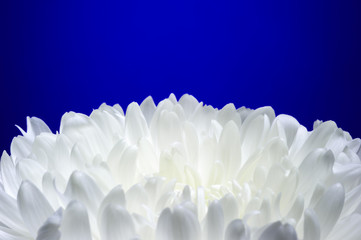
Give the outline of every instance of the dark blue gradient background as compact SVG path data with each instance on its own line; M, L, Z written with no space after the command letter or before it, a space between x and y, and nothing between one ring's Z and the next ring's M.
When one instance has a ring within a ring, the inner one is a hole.
M205 103L220 107L232 101L238 107L245 106L255 108L266 105L272 106L277 114L284 113L292 115L310 130L315 119L334 120L343 129L350 132L353 137L361 137L360 107L361 55L361 9L357 1L302 1L298 0L252 1L201 1L193 0L143 1L18 1L6 0L1 2L0 57L0 149L9 149L11 139L18 134L15 124L25 127L25 116L36 116L42 118L54 132L58 130L62 113L71 110L88 114L103 102L110 104L120 103L125 108L132 101L140 102L150 94L157 102L167 97L173 91L178 98L184 93L189 93Z

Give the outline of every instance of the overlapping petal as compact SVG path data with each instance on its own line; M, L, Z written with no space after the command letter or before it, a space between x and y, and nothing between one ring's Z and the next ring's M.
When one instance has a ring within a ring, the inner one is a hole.
M72 112L66 113L62 118L59 132L52 133L45 123L37 118L27 118L27 131L20 129L22 136L16 136L11 144L11 154L2 153L0 167L0 238L18 240L68 240L72 239L97 240L139 239L150 240L320 240L359 239L361 231L357 226L361 223L361 184L360 139L354 139L331 121L316 121L313 130L309 131L291 116L282 114L277 116L271 106L253 110L228 104L221 109L206 105L189 95L184 95L178 100L172 93L169 98L156 105L150 96L139 105L133 102L128 106L125 114L119 105L110 106L103 104L89 116Z

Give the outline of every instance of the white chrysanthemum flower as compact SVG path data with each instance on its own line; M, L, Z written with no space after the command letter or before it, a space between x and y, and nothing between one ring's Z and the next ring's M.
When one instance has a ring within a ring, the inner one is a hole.
M361 186L360 139L353 139L333 122L315 122L314 130L310 132L289 115L276 115L271 107L267 107L251 110L243 107L236 110L233 104L228 104L220 110L200 103L192 96L184 95L178 102L173 94L155 106L151 97L146 98L141 105L130 103L124 116L122 108L118 105L112 107L103 104L89 116L72 112L67 113L62 117L60 131L54 135L42 120L34 117L27 119L27 132L20 129L23 135L13 139L11 146L11 157L5 151L1 158L0 214L0 239L19 240L127 240L132 239L155 240L333 240L361 239Z

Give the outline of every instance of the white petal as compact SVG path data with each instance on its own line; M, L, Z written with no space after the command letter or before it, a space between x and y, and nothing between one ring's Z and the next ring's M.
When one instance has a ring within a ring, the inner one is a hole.
M300 186L299 190L301 194L313 188L318 181L322 182L327 177L331 175L332 169L335 159L332 151L323 149L316 149L309 154L302 162L299 168L300 174Z
M216 113L215 109L211 106L207 106L201 107L201 103L195 110L190 119L190 121L194 124L196 128L199 133L205 133L209 131L211 125L211 121L216 118Z
M15 198L17 194L17 191L19 187L20 183L20 178L17 176L16 171L14 164L14 163L10 157L6 152L7 151L3 151L0 162L1 166L1 175L3 184L5 191L6 192L10 195Z
M100 231L102 240L128 240L135 236L135 227L131 217L127 210L125 210L122 206L113 204L108 204L104 209L103 213L100 217Z
M293 168L292 168L285 180L282 186L280 204L281 204L280 207L281 212L285 212L288 208L289 204L295 196L295 194L297 190L299 179L299 173L297 169Z
M31 240L31 238L30 237L26 237L24 236L18 232L13 230L6 227L0 226L0 239L7 240Z
M343 212L342 213L343 216L348 215L349 215L354 211L355 211L359 204L360 204L361 194L361 185L359 185L359 186L348 192L346 195Z
M74 144L70 152L70 164L72 165L72 169L83 170L87 159L91 157L87 157L82 151L81 153L81 148L76 144Z
M280 222L275 222L266 228L260 237L259 240L297 240L297 234L295 230L290 224L286 223L287 224L283 224Z
M126 140L125 139L121 139L115 144L109 153L107 159L107 164L108 164L110 169L113 173L114 175L118 175L117 170L117 166L118 168L119 161L123 153L128 146L128 144Z
M139 106L137 103L133 102L128 107L126 112L125 121L125 134L130 143L135 144L141 137L145 137L149 136L149 131L147 123Z
M258 226L262 226L270 222L271 220L272 209L271 208L271 203L269 199L265 198L266 199L263 199L262 203L259 209L258 221L257 222Z
M36 137L32 145L32 149L33 153L36 157L36 159L44 168L48 168L49 162L53 159L54 155L53 150L55 146L56 140L56 135L55 135L48 133L44 133Z
M77 200L81 202L96 216L97 212L100 202L103 198L103 194L94 181L88 175L84 173L79 171L74 171L70 178L64 194L68 199L69 201L73 200Z
M11 156L16 164L17 161L17 158L24 158L28 157L31 151L31 143L29 140L22 136L17 136L19 137L16 137L12 140L10 148Z
M245 119L253 112L254 112L254 110L247 108L243 106L243 107L238 108L237 111L240 116L242 120L243 123Z
M360 225L361 227L361 215L359 214L353 214L346 217L335 226L332 232L327 239L332 240L341 240L339 239L346 240L359 240L361 235L361 230Z
M245 225L242 220L238 219L236 219L229 223L225 232L225 240L249 240L250 238L250 234L248 229Z
M329 140L325 146L326 148L331 150L334 154L336 156L341 152L343 151L347 143L347 141L345 136L343 130L339 128L340 129L335 130L333 134L331 136Z
M282 139L278 137L275 137L275 138L268 140L268 142L264 149L263 156L266 160L267 161L273 164L280 163L288 154L288 150L286 142Z
M181 122L185 122L186 120L186 119L185 115L184 110L180 104L179 103L175 103L173 108L172 110L178 117Z
M62 133L71 132L72 128L74 131L75 129L88 128L89 126L90 120L86 115L78 113L72 112L68 112L64 114L61 119L60 130L59 132Z
M63 217L61 224L60 230L61 234L61 240L92 240L91 234L90 227L87 210L81 203L77 201L72 201L67 207L64 212Z
M218 112L217 117L217 121L223 126L228 122L232 120L233 121L235 122L238 127L240 127L242 123L242 121L239 114L238 114L234 105L234 104L231 103L226 105Z
M61 208L60 209L56 211L53 215L49 217L41 227L38 232L38 236L37 234L36 240L59 240L61 235L59 229L62 218L62 216L63 212Z
M129 188L133 183L134 185L134 179L136 179L137 175L137 162L138 148L135 146L130 146L125 149L123 153L119 158L118 164L114 167L113 171L115 171L115 179L124 186L124 189L129 189Z
M152 143L147 139L142 137L139 141L139 147L137 161L138 159L138 171L145 175L150 175L154 173L159 171L159 160L156 155L155 150Z
M342 210L344 204L345 194L344 190L341 184L335 184L328 189L323 195L316 205L314 209L318 217L320 223L321 231L321 239L325 239L332 229L338 220Z
M304 126L300 125L297 130L296 134L294 137L292 144L289 149L289 156L293 158L299 151L308 138L310 134Z
M225 224L227 224L231 221L239 217L239 209L238 205L237 200L231 193L227 193L220 201L221 206L222 205L225 222Z
M118 205L124 207L126 206L126 201L124 192L121 186L120 185L115 187L114 187L103 200L99 208L98 215L101 215L105 207L109 204L113 204Z
M218 141L219 141L223 128L216 120L212 120L211 123L209 131L209 136L216 139Z
M192 161L196 162L197 160L200 161L197 158L198 155L199 141L196 128L195 129L194 125L189 122L185 122L183 126L184 127L183 132L183 143L186 149L188 156Z
M19 212L19 211L16 200L8 195L4 192L0 190L0 222L4 224L8 227L17 231L18 232L27 232L24 222Z
M168 147L173 143L176 142L181 142L182 137L181 132L181 125L180 121L178 117L175 113L170 111L165 110L163 111L162 111L158 119L157 123L158 127L156 132L157 140L158 145L160 149L164 149Z
M17 200L18 205L20 212L25 224L30 232L31 232L35 237L40 226L42 226L46 219L54 212L47 200L41 192L32 183L28 181L24 181L21 185L18 193Z
M226 171L225 174L230 178L234 178L238 171L241 165L241 139L238 127L237 126L234 121L229 121L224 127L220 137L219 143L219 147L217 159L223 162Z
M185 208L181 206L176 206L172 212L169 208L164 209L161 214L158 220L156 231L156 240L198 240L200 235L200 228L198 220L196 216L192 212Z
M42 185L43 193L47 198L47 199L53 208L54 209L56 209L60 207L58 199L58 194L54 185L54 177L48 172L44 174L42 181Z
M87 169L87 171L90 177L92 177L97 184L100 189L104 192L109 192L114 185L115 180L114 179L112 175L108 165L99 158L95 158L94 161L95 161L93 165ZM98 163L97 162L98 160L102 161Z
M119 137L120 133L122 133L122 129L123 125L121 121L120 122L120 118L119 114L115 114L116 111L112 107L108 106L107 106L106 110L101 111L101 107L97 110L93 110L93 111L90 116L90 117L99 128L102 129L103 133L109 137L114 138Z
M72 171L70 163L71 143L69 139L68 139L66 135L58 135L56 138L55 146L53 152L53 156L51 156L52 160L48 162L48 166L49 170L54 170L58 172L62 175L67 179L70 175Z
M253 119L249 123L247 120L254 115L252 115L247 118L241 128L241 130L240 134L243 138L242 139L242 160L245 161L256 151L261 144L264 137L269 129L270 125L270 120L267 115L259 115ZM247 128L243 127L247 124Z
M320 120L316 119L318 120L314 121L313 126L313 130L320 126L323 122L324 121Z
M199 143L199 146L197 158L198 167L200 174L201 179L203 184L207 185L209 184L220 183L216 180L216 176L211 174L212 166L215 164L217 147L217 143L216 139L208 137L204 139L203 140L203 141Z
M347 143L347 145L352 151L356 153L360 150L361 144L361 140L360 138L356 138L352 140Z
M153 116L156 109L156 107L153 100L151 96L149 96L141 103L140 108L145 118L148 125L149 127Z
M359 185L361 181L361 166L360 162L358 163L352 163L343 165L339 164L336 161L334 169L334 174L330 177L334 178L332 182L337 182L341 183L344 187L346 192L350 191L351 190Z
M86 148L87 154L93 157L97 154L102 153L104 154L109 151L109 146L113 141L113 139L109 139L109 137L103 134L101 130L92 119L87 116L86 115L72 112L64 114L61 120L60 133L65 135L74 142L82 143L78 145L80 147L82 146Z
M24 132L21 128L17 126L25 137L30 140L33 141L35 137L44 132L48 132L50 133L51 131L47 125L46 126L45 122L40 119L36 117L27 117L27 132Z
M17 163L16 169L19 176L21 176L22 180L28 180L35 184L38 188L41 188L42 178L46 170L38 163L36 161L29 159L20 159L22 160Z
M159 197L160 196L155 206L156 212L159 213L164 209L167 207L169 207L171 202L172 201L174 200L174 196L173 194L176 182L176 180L172 180L167 183L163 183L162 185L163 185L162 189L159 193ZM148 199L148 197L150 198L152 196L147 196ZM155 200L156 199L153 199L153 203ZM186 197L188 196L184 196L182 197ZM149 202L148 205L150 205Z
M242 125L240 129L241 135L242 136L247 132L251 125L257 125L256 120L258 118L261 116L267 119L268 119L269 123L272 123L275 118L275 114L273 109L270 107L262 107L250 112L244 120ZM262 128L261 131L263 128L262 126Z
M256 118L261 115L267 115L271 123L275 118L275 114L274 110L270 107L268 106L264 106L266 107L261 107L250 112L249 113L245 119L243 124L242 125L242 129L243 129L247 128L249 123L251 122Z
M173 93L171 93L168 98L168 99L174 103L175 104L177 104L177 100L175 94Z
M122 108L119 104L114 104L113 107L117 112L118 110L118 113L122 116L124 116L124 112Z
M169 189L170 190L161 191L163 187L164 190L165 181L159 177L150 177L149 179L148 177L144 185L144 190L145 190L147 194L147 198L149 195L149 200L148 205L153 206L154 206L157 200L164 194L168 194L168 193L173 191L173 188Z
M202 219L203 219L206 213L206 204L204 187L201 187L201 186L197 188L197 208L198 212L197 213L199 218Z
M297 133L298 129L300 125L298 121L294 118L291 116L283 114L279 114L281 115L278 115L273 123L273 125L277 125L279 128L279 130L283 136L283 133L285 138L286 138L287 146L290 147L293 143L295 137Z
M279 164L273 164L269 170L268 173L265 184L265 187L267 187L271 189L276 193L280 191L282 186L284 183L286 176L286 170Z
M203 232L203 239L206 240L218 240L222 239L224 230L224 221L223 210L221 205L218 201L214 201L209 205L207 214L205 220L205 224Z
M199 102L198 103L197 99L190 95L186 94L184 94L179 100L179 102L182 106L186 115L187 118L189 118L196 108L198 106Z
M343 151L344 152L342 152L337 156L340 157L340 155L344 154L349 158L350 162L355 163L359 163L360 161L360 159L358 155L357 156L357 151L355 152L350 148L347 146L346 146Z
M143 205L147 205L149 201L149 198L147 193L143 187L139 184L136 184L133 186L127 191L125 197L126 195L127 209L131 212L142 213L143 211Z
M302 196L298 196L292 206L288 214L287 213L287 218L291 218L295 220L296 224L299 221L302 215L304 208L304 198Z
M321 198L325 192L325 190L326 190L324 186L320 184L316 184L316 185L312 193L312 194L311 198L309 202L309 206L310 208L314 208L314 207L318 202Z
M320 238L320 233L321 229L320 228L320 224L317 216L313 210L311 209L307 209L304 214L304 240L319 240Z
M191 191L189 186L187 185L186 185L183 190L182 193L181 197L181 201L185 202L187 201L191 201Z
M163 210L159 218L158 218L156 234L156 239L159 240L173 240L172 237L173 233L172 219L172 213L170 209L168 208L167 208Z
M108 105L105 102L101 104L98 109L102 112L105 112L113 114L116 113L120 113L115 108Z
M294 160L295 164L296 165L300 164L305 157L313 150L317 148L323 148L329 140L332 135L337 128L336 124L332 121L328 121L323 123L318 127L314 130L305 142L302 147L296 155Z

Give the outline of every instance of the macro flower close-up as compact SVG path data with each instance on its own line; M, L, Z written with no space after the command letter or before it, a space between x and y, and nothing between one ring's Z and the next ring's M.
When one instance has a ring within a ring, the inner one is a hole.
M59 130L53 131L39 118L28 116L26 130L19 127L21 134L12 140L9 154L6 150L1 155L0 202L0 239L20 240L253 240L358 240L361 235L361 141L340 128L332 121L315 121L313 129L309 130L291 116L283 114L277 115L271 107L262 107L255 110L243 107L238 108L231 103L219 109L206 104L187 94L178 99L173 94L156 105L150 96L140 104L133 102L124 109L118 104L111 106L103 104L88 116L80 113L68 112L63 115Z

